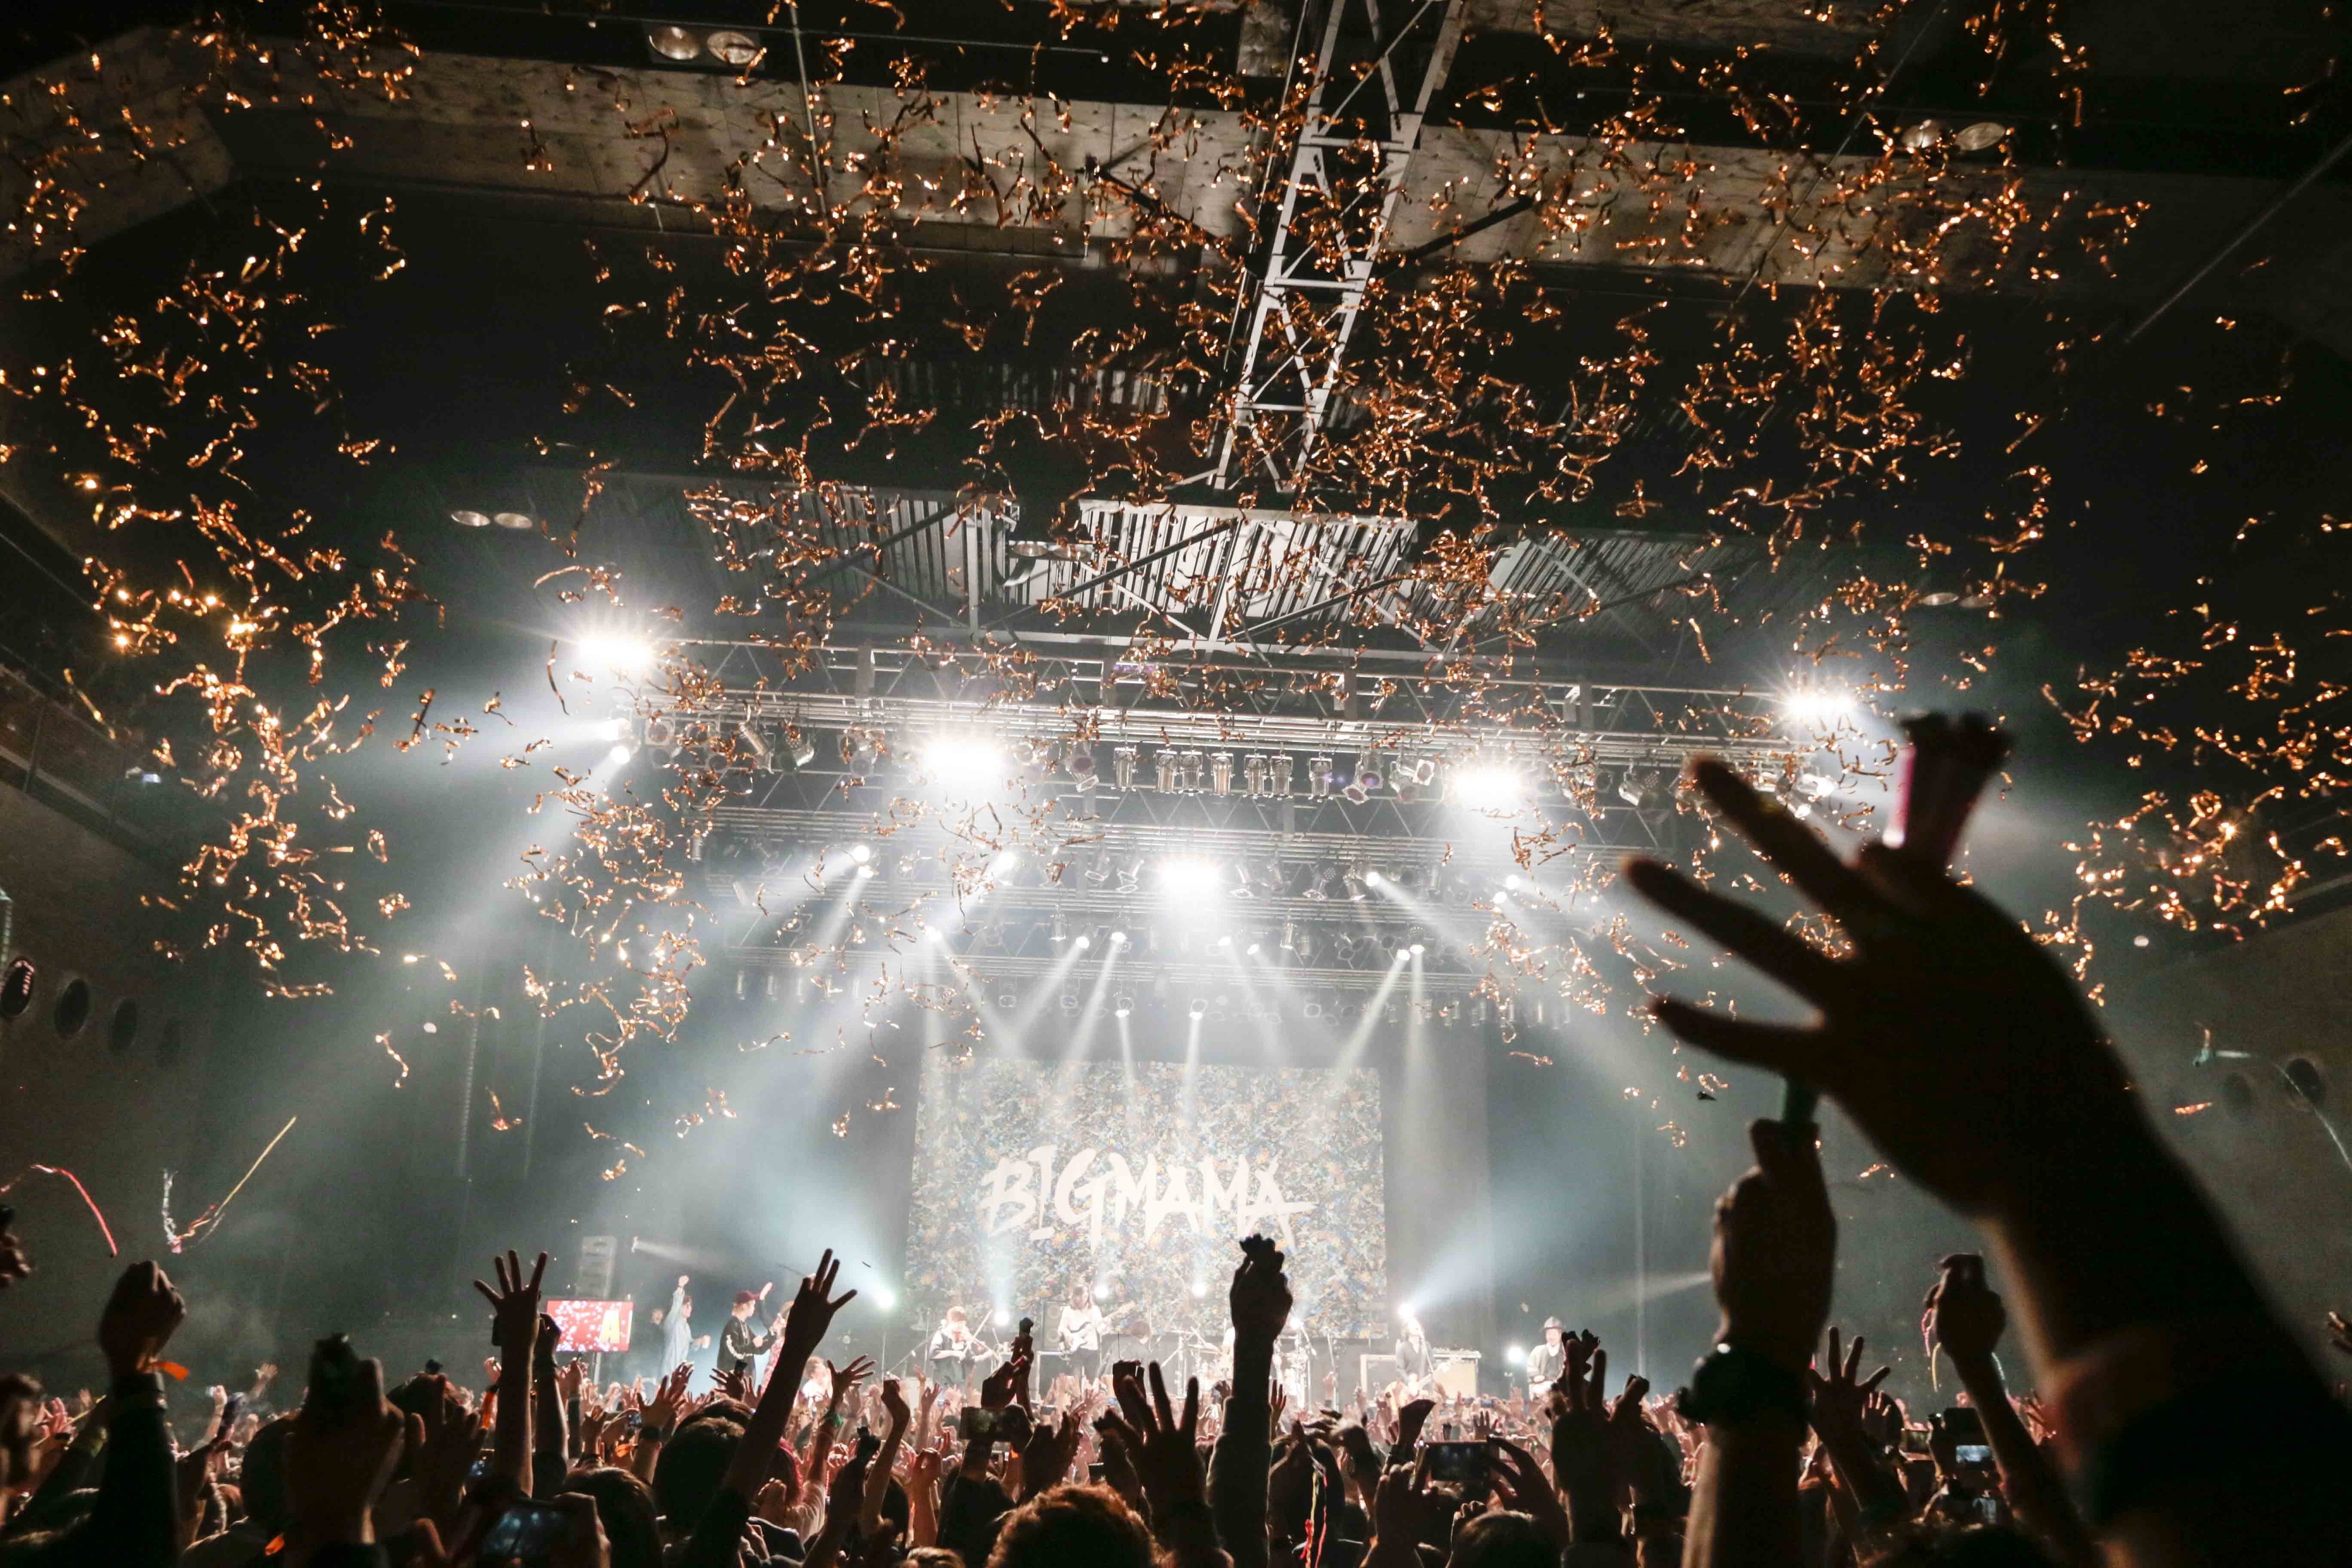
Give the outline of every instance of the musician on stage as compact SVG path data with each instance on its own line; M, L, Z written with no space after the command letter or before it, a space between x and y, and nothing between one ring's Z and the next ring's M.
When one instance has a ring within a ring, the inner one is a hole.
M979 1353L979 1341L969 1327L965 1311L961 1306L951 1305L931 1338L927 1353L934 1383L969 1389L969 1369Z
M1402 1315L1403 1336L1395 1342L1394 1352L1401 1377L1415 1394L1427 1393L1433 1368L1431 1351L1423 1325L1416 1316L1407 1313Z
M1071 1298L1061 1312L1058 1332L1060 1347L1066 1353L1068 1369L1085 1383L1091 1384L1099 1369L1100 1337L1105 1325L1104 1316L1084 1279L1073 1284Z
M1530 1403L1542 1401L1565 1371L1564 1328L1560 1320L1554 1316L1547 1318L1543 1326L1544 1342L1530 1350L1527 1360L1528 1393Z
M722 1327L720 1337L719 1365L721 1372L733 1370L738 1362L756 1363L780 1341L782 1321L781 1313L765 1334L751 1321L755 1307L771 1292L772 1283L756 1291L743 1290L736 1292L730 1319Z

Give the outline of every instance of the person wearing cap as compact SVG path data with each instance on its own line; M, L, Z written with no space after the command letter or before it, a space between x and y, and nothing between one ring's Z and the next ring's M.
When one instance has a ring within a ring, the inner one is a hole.
M1565 1371L1564 1328L1559 1318L1547 1317L1543 1326L1544 1341L1529 1352L1526 1362L1530 1402L1541 1399Z
M781 1316L763 1334L751 1321L755 1306L766 1297L772 1286L764 1284L760 1291L740 1290L734 1297L730 1321L721 1328L719 1366L721 1372L732 1370L738 1362L755 1362L774 1345L781 1334Z

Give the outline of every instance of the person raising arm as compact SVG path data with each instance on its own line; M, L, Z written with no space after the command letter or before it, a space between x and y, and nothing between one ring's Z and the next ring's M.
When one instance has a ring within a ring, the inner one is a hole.
M1931 862L1875 843L1850 863L1719 761L1694 767L1698 791L1852 939L1851 955L1833 959L1758 911L1649 860L1629 864L1628 879L1643 896L1814 1004L1821 1019L1811 1026L1753 1022L1665 999L1654 1013L1679 1037L1717 1054L1814 1084L1838 1102L1892 1163L1978 1223L2010 1283L2041 1385L2050 1390L2087 1518L2116 1565L2219 1560L2334 1562L2341 1547L2340 1478L2352 1464L2352 1423L2265 1302L2211 1206L2147 1126L2121 1065L2069 976L2008 915ZM2252 1384L2269 1391L2259 1410L2239 1392Z
M1721 1317L1714 1352L1699 1363L1680 1399L1684 1415L1706 1426L1685 1538L1684 1568L1795 1568L1801 1555L1798 1500L1799 1459L1808 1421L1804 1378L1829 1309L1836 1230L1811 1130L1759 1120L1748 1129L1758 1163L1717 1203L1710 1266Z

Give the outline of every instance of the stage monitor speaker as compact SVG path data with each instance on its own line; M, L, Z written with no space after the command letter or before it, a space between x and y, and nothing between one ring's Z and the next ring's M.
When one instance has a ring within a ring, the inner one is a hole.
M1401 1377L1398 1359L1392 1354L1364 1353L1359 1356L1360 1387L1375 1398Z

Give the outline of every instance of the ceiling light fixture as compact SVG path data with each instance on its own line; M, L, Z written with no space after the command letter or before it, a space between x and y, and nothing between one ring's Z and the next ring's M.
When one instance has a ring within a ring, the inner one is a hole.
M691 61L702 53L702 40L688 29L674 25L666 24L648 28L646 34L647 45L658 55L674 61Z
M754 37L731 28L711 32L704 40L704 46L712 56L727 64L739 68L748 67L756 61L763 51L762 47Z

